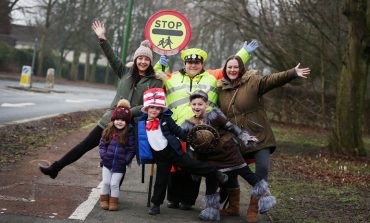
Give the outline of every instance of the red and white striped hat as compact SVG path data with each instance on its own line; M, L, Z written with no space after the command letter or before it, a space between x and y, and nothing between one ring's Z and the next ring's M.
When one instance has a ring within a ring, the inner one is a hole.
M143 99L143 109L142 107L141 111L147 113L147 108L150 106L160 107L163 108L163 112L167 110L166 104L166 100L165 93L163 89L164 88L151 88L144 92Z

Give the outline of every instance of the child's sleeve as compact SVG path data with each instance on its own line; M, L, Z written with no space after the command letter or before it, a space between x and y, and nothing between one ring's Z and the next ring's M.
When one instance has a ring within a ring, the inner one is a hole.
M210 122L210 123L213 127L220 128L224 128L224 127L228 121L227 118L221 110L217 107L213 107L213 109L211 111L207 112L207 118Z
M135 142L134 129L132 127L129 129L129 133L128 140L126 145L127 153L127 164L130 164L132 160L136 154Z
M101 138L99 144L99 151L101 159L102 159L106 156L107 150L106 144L105 143L103 139L104 138Z
M187 131L186 131L176 124L174 120L172 118L168 118L168 122L167 120L170 129L172 133L175 133L173 134L182 140L185 141L187 137Z

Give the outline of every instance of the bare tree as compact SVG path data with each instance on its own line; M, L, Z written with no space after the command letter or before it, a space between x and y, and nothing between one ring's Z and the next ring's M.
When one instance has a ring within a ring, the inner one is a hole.
M347 18L349 22L349 33L345 52L343 56L342 67L338 83L336 109L336 118L330 143L330 147L333 151L341 153L362 156L366 154L362 137L363 133L364 114L367 78L369 72L370 54L370 0L346 0L343 13Z
M41 35L39 48L38 57L38 75L42 75L43 70L44 56L45 52L45 48L46 40L49 32L50 23L50 19L53 7L57 1L58 0L47 0L46 2L42 2L45 4L40 5L40 8L46 11L45 16L45 20L41 30Z

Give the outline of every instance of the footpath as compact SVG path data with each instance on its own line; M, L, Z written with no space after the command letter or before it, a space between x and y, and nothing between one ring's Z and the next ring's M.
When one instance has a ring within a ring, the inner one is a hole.
M38 165L48 165L59 158L85 137L93 126L89 126L70 133L36 150L31 150L22 155L22 159L11 164L3 166L0 170L0 222L15 222L19 223L26 222L128 222L138 223L145 222L171 223L182 222L200 222L198 215L202 208L202 199L205 193L205 185L203 180L199 197L193 210L185 211L177 209L170 209L166 207L166 201L161 207L161 214L153 216L147 214L147 201L150 165L146 165L145 172L145 184L141 183L142 166L138 166L135 159L128 170L120 192L119 211L112 212L99 209L98 201L100 189L98 185L101 180L101 169L99 165L100 160L97 147L90 151L79 160L63 169L54 180L42 174L38 169ZM249 195L250 186L240 179L241 193L241 215L234 217L223 217L221 221L227 223L246 222L245 217L249 201ZM267 215L259 216L259 222L273 222ZM3 126L0 131L6 131Z

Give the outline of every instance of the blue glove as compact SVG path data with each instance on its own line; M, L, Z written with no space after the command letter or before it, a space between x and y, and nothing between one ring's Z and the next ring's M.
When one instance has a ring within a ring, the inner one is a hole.
M249 43L246 41L244 42L243 47L249 54L253 53L259 46L257 40L253 40Z
M160 58L159 62L162 66L167 67L168 65L168 61L169 61L166 57L165 55L161 55Z

